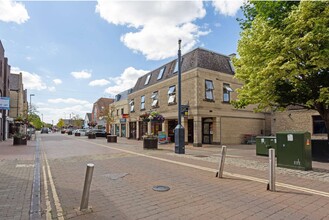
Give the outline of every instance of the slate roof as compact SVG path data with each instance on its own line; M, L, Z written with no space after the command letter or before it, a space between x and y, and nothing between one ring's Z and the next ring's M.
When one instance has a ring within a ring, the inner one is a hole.
M115 101L114 102L120 101L123 100L127 100L128 98L128 92L132 90L130 89L124 91L120 93L118 93L115 97Z
M201 48L197 48L187 53L182 56L182 68L181 66L182 73L198 67L220 72L227 74L234 75L234 71L231 66L230 61L230 57L225 55L214 52L206 49ZM173 73L176 63L177 59L176 59L146 74L138 79L132 91L137 91L160 82L169 78L177 76L177 72ZM158 80L158 76L160 71L165 66L165 70L162 78ZM144 85L147 78L150 73L151 75L148 85Z

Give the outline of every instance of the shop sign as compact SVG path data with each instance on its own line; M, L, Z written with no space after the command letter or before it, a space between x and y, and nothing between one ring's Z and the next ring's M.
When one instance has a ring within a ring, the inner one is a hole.
M10 110L10 98L8 97L0 97L0 109L5 110Z
M124 119L120 119L120 123L126 123L126 118L122 118Z
M125 118L129 118L129 114L122 114L122 118L127 119Z

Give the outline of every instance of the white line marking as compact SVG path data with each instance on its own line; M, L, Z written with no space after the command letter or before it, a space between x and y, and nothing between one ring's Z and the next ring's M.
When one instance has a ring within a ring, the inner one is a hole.
M210 168L185 163L171 160L157 157L143 154L131 151L113 147L105 146L107 145L100 144L80 139L78 140L101 146L107 148L115 150L144 157L162 161L175 164L193 168L206 171L213 172L217 172L218 170ZM279 186L286 188L304 192L308 193L322 196L327 197L329 198L329 193L327 192L315 190L303 187L296 186L288 184L277 182L276 181L276 185ZM269 180L254 177L250 176L237 174L226 172L224 172L225 175L229 175L230 176L253 181L267 184Z

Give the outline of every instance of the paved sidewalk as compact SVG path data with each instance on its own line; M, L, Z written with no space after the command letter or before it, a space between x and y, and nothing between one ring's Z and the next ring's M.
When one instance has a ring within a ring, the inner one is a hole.
M130 140L118 138L118 143L107 143L103 137L92 140L83 137L72 137L62 136L61 146L49 145L46 149L51 169L54 177L65 218L88 219L203 219L297 219L329 219L329 200L328 183L325 178L319 179L317 175L327 175L326 169L316 171L299 171L302 175L296 175L293 171L278 173L277 178L278 183L277 192L266 191L268 172L265 168L268 158L256 156L251 154L253 146L246 145L244 149L237 149L244 146L230 146L223 180L215 177L215 172L218 166L219 147L206 146L202 148L187 147L185 155L178 155L173 153L173 145L159 145L159 150L143 150L141 141ZM82 180L85 170L85 163L94 162L95 168L89 203L92 208L92 212L84 213L77 212L81 197ZM165 185L170 187L170 191L161 193L151 190L154 185ZM316 172L315 178L310 178L310 172ZM326 168L328 164L321 164ZM63 154L57 153L66 150Z
M34 161L35 141L28 141L28 145L13 146L13 139L8 139L8 140L0 142L0 215L0 220L16 220L20 219L25 220L29 219L29 214L31 199L31 194L34 166Z

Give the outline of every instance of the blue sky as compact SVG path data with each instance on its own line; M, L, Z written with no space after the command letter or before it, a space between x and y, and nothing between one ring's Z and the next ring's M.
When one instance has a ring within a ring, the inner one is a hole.
M137 78L158 67L172 60L177 58L178 38L182 38L182 49L183 53L197 47L201 47L227 55L236 53L240 30L236 17L242 18L242 13L239 7L244 0L205 1L171 1L167 2L155 1L148 1L144 2L132 1L125 2L100 0L96 1L24 1L0 0L0 39L5 49L5 55L9 60L13 73L22 72L24 86L28 91L28 102L31 94L35 94L32 98L32 104L36 106L39 114L45 122L57 124L59 118L68 118L78 114L83 119L86 112L91 112L93 103L100 97L112 97L116 94L133 86Z

